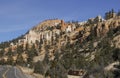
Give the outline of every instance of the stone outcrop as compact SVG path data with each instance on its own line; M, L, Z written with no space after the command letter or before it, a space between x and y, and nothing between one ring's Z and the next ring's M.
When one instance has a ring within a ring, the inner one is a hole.
M105 35L111 28L114 29L118 27L119 25L120 27L120 19L118 18L112 18L103 22L98 23L95 28L94 28L96 32L94 33L99 37Z

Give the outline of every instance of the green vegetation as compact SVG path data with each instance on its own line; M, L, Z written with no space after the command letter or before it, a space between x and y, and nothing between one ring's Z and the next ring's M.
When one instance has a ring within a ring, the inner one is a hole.
M110 11L105 13L105 18L106 20L114 17L114 12L115 14L114 9L113 9Z

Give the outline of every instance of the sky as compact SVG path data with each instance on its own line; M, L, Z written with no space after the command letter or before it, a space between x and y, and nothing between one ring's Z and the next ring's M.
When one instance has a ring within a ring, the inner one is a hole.
M98 16L96 15L100 15L104 17L105 12L106 12L112 9L112 8L116 11L120 10L120 0L0 0L0 42L8 41L17 37L23 34L24 34L30 29L34 26L43 21L47 19L56 19L54 18L62 19L66 21L72 21L70 20L80 21L84 21L88 19L88 18L92 18Z

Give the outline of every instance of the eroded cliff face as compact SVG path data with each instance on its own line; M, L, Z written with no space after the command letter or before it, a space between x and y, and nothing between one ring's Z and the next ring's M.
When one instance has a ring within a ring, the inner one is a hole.
M64 32L64 34L69 33L75 31L76 27L75 24L70 23L66 23L62 20L47 20L43 22L36 26L28 32L29 33L24 36L24 39L25 37L24 42L32 43L36 43L34 42L39 41L39 43L42 39L43 43L46 39L46 41L50 41L51 43L51 41L56 39L58 36L63 35Z
M74 23L67 23L62 20L56 19L58 20L47 20L39 24L29 31L29 33L25 35L23 41L25 45L27 43L32 44L36 44L36 42L42 43L39 45L43 46L41 45L49 45L53 46L52 50L50 50L50 57L53 57L54 55L54 49L56 50L61 48L61 47L66 45L69 41L71 45L72 44L75 44L77 42L82 43L83 41L88 39L88 41L90 37L94 35L94 36L99 38L102 37L106 36L107 33L112 29L119 29L120 25L120 17L115 17L107 20L103 20L103 19L99 17L98 19L98 17L93 20L92 18L92 22L94 23L84 22L84 24ZM57 48L54 47L56 46ZM45 54L44 52L43 54ZM90 19L89 20L90 22Z
M43 47L45 45L50 45L52 46L50 50L50 57L53 57L54 55L54 51L58 50L59 49L64 46L66 46L67 43L70 42L70 44L74 44L78 42L81 43L86 40L91 40L91 39L94 35L97 38L101 38L107 35L107 34L110 30L114 30L114 34L120 27L120 16L117 16L113 18L107 19L109 20L104 20L99 16L97 17L84 22L72 23L65 22L62 20L57 19L51 20L46 20L42 22L36 26L31 29L28 33L23 36L23 38L19 39L17 43L11 43L11 47L7 47L6 46L5 51L8 52L9 48L11 48L13 52L14 51L15 51L17 47L17 45L23 45L23 49L25 49L27 44L29 44L29 49L34 43L36 50L38 47L37 43L38 44ZM40 54L44 54L45 56L45 52L44 50L45 48L41 48L43 49L42 51L39 50L37 51L42 53ZM117 36L114 40L115 40L119 41ZM115 45L119 45L117 42ZM43 51L43 53L41 52Z
M116 17L114 18L113 18L106 20L103 22L99 23L95 25L96 29L95 27L95 33L97 36L98 37L105 35L110 29L114 29L118 27L120 24L120 17Z

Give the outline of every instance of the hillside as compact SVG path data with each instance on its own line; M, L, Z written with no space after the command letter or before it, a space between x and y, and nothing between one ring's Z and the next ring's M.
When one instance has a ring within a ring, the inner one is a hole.
M82 78L119 78L120 76L120 13L116 13L110 10L110 14L106 13L105 15L105 19L104 19L100 16L94 17L96 18L91 18L86 21L82 22L64 22L64 20L56 19L45 20L34 27L25 34L19 37L8 42L4 42L0 44L0 64L3 65L7 65L20 66L21 69L26 73L32 74L33 75L39 78L44 78L42 77L49 78L69 78L69 73L71 77L71 73L68 72L71 70L77 71L82 70L83 74ZM32 71L27 71L27 70L31 70Z

